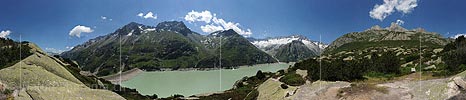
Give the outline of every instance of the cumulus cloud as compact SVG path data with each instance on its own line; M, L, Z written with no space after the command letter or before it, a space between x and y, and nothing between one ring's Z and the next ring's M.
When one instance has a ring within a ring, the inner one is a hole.
M144 13L139 13L136 15L145 19L157 19L157 15L153 15L155 14L151 12L148 12L148 13L144 15Z
M405 23L403 20L398 19L397 21L396 19L396 24L401 25Z
M7 38L7 36L11 34L11 31L9 30L5 30L7 31L1 31L0 34L0 38Z
M222 26L225 30L232 29L239 34L244 36L248 36L252 35L252 33L250 29L244 30L243 30L239 27L240 25L239 23L229 22L224 21L223 19L219 19L215 17L211 20L216 24Z
M380 5L378 4L375 5L373 9L369 12L371 18L377 19L381 21L382 21L388 16L397 11L402 13L405 14L410 13L414 8L418 6L417 4L417 0L384 0L384 3Z
M455 39L461 36L465 36L466 38L466 33L462 34L455 34L457 35L450 37Z
M210 11L204 10L206 11L198 12L197 12L193 10L187 14L184 18L186 21L191 22L200 21L204 21L206 23L210 23L212 18L213 18L213 16Z
M144 13L138 13L137 16L142 17L144 16Z
M212 24L208 25L201 26L201 30L204 32L211 33L217 31L224 30L223 27L214 25Z
M79 38L81 35L81 33L90 33L94 31L94 29L93 31L90 27L78 25L74 27L69 33L70 36L75 36Z
M210 13L212 12L206 10L201 12L192 11L187 14L184 19L189 22L198 22L196 21L203 22L204 22L208 25L201 26L201 30L204 32L209 33L221 30L225 30L232 29L239 34L247 37L251 35L252 35L252 33L250 29L248 29L244 30L239 27L242 26L238 23L232 22L228 22L223 19L219 18L217 18L215 13Z

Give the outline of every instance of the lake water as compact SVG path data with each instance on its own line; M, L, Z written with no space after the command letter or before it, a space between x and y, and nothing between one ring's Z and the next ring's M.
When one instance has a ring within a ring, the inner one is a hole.
M200 71L175 71L153 72L143 72L129 80L122 83L122 87L123 86L135 89L144 95L149 95L156 94L160 97L166 97L170 96L174 94L180 94L185 96L189 96L197 94L217 92L227 90L232 88L234 83L245 76L252 76L256 74L258 70L265 72L275 72L281 69L286 69L291 63L288 64L284 63L276 63L272 64L263 64L255 65L251 67L241 67L235 70L229 69L221 69L221 80L220 77L220 70Z

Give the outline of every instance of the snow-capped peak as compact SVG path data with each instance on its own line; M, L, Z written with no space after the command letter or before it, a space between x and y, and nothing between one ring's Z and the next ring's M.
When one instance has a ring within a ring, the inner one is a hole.
M317 53L319 53L329 45L327 45L321 42L315 41L313 41L309 39L304 36L298 35L292 35L290 36L281 37L262 39L251 39L251 43L260 49L266 51L266 52L274 48L278 48L282 45L284 45L292 42L293 41L299 41L306 45L309 49Z

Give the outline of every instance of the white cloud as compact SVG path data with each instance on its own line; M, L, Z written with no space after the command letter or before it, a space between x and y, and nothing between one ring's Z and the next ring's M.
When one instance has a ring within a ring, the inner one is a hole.
M69 50L73 49L75 47L71 46L66 46L65 48Z
M402 20L398 19L397 21L396 19L396 24L401 25L403 25L405 22Z
M81 33L89 33L95 31L93 30L89 27L85 26L78 25L74 27L69 33L70 36L75 36L79 38L81 35Z
M148 18L153 19L157 19L157 15L153 15L155 14L151 12L148 12L148 13L144 15L144 13L139 13L136 15L145 19L150 19Z
M105 20L112 21L112 19L106 16L101 16L101 19L105 21Z
M227 22L222 19L217 19L219 18L215 17L212 19L213 23L217 24L223 27L224 29L225 30L232 29L239 34L244 36L248 36L252 35L252 33L250 29L247 29L247 31L243 30L240 27L239 29L240 24L238 23L231 22Z
M450 37L455 39L461 36L465 36L466 38L466 33L464 34L455 34L457 35Z
M206 23L210 23L212 18L213 18L213 16L210 11L204 10L206 11L199 12L193 11L193 10L187 14L184 18L186 21L191 22L200 21L204 21Z
M101 16L101 19L106 20L108 18L105 16Z
M9 30L5 30L7 31L1 31L0 34L0 38L7 38L7 36L11 34L11 31Z
M209 25L201 26L201 30L204 32L211 33L217 31L224 30L223 27L214 25L212 24Z
M142 13L138 13L137 16L142 17L145 15Z
M369 12L371 18L378 19L378 20L383 21L386 17L390 15L394 12L398 11L404 14L410 13L414 8L418 6L417 4L417 0L384 0L384 3L380 5L378 4L375 5L373 9Z
M204 22L208 25L201 26L201 30L204 32L209 33L221 30L225 30L232 29L239 34L247 37L251 35L252 35L252 33L250 29L248 29L244 30L239 27L242 26L238 23L232 22L228 22L223 19L219 18L217 18L215 13L213 14L209 11L206 10L201 12L192 11L187 14L184 19L189 22L193 22L200 21Z
M403 13L410 13L414 8L418 6L417 4L417 0L399 0L398 4L399 3L396 7L395 5L395 7L397 10L402 12Z

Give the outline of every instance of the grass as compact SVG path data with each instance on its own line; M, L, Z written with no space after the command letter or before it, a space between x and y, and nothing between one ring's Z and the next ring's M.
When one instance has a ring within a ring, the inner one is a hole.
M202 100L229 100L227 99L236 100L247 100L251 99L253 100L259 95L260 91L260 90L255 91L258 87L258 86L262 84L268 79L272 76L274 75L274 73L266 72L263 73L263 74L268 77L261 79L257 78L256 76L248 77L243 78L241 82L236 86L237 88L232 89L224 91L223 93L214 94L207 96L200 96L199 98ZM277 88L281 88L279 85L281 84L278 84ZM247 84L241 84L244 82L249 83Z
M341 46L331 51L325 51L325 54L337 53L343 51L361 50L366 48L373 47L399 47L403 46L406 48L419 48L419 41L415 40L383 40L385 41L371 42L353 42L344 44ZM421 45L431 48L436 48L441 47L443 46L432 43L426 42L428 43L424 43Z
M286 74L281 78L280 77L279 81L283 82L288 85L293 86L299 86L305 84L305 79L303 79L301 75L295 73L295 72L291 72Z

